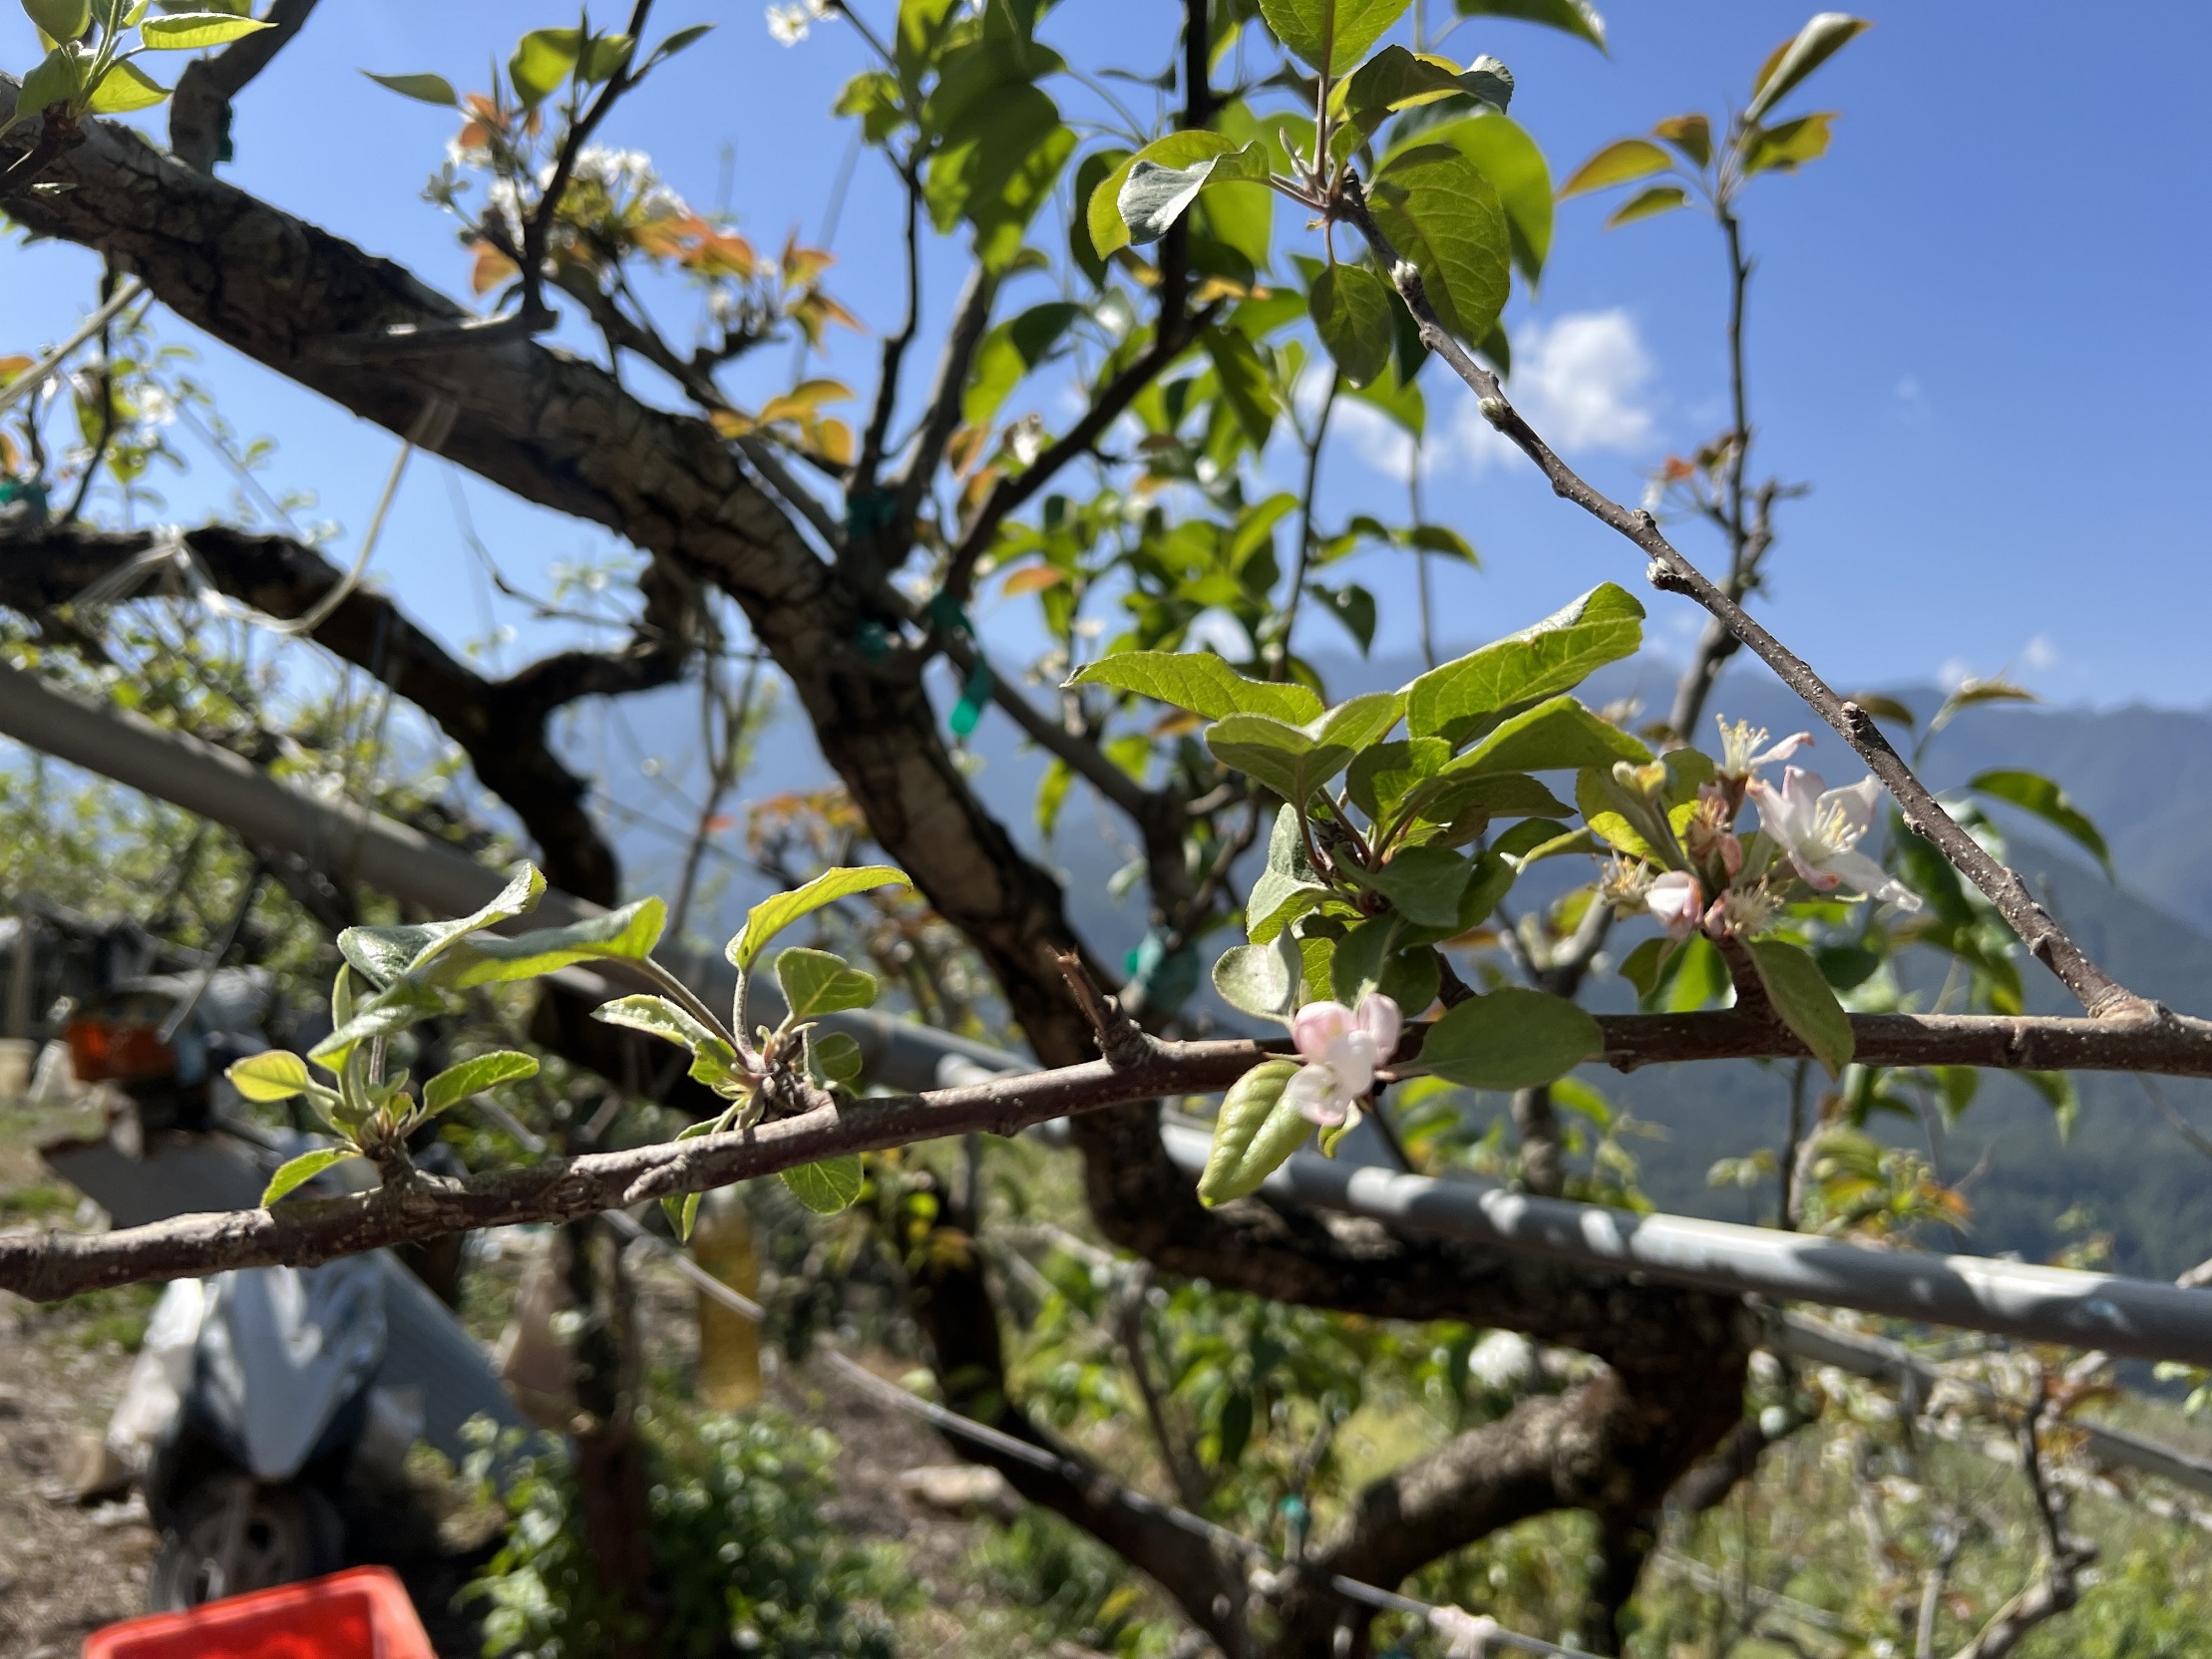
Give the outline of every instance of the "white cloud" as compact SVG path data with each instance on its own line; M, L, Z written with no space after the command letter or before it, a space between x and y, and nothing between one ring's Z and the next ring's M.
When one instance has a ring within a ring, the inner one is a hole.
M2022 652L2021 660L2024 667L2033 672L2044 672L2056 666L2061 661L2061 654L2048 634L2037 634L2028 641Z
M1533 428L1562 454L1602 450L1633 453L1651 443L1657 422L1645 399L1655 366L1628 311L1617 308L1603 311L1568 313L1550 323L1530 322L1513 340L1514 372L1507 382L1507 393ZM1451 431L1461 458L1479 467L1518 460L1518 452L1481 417L1471 394L1461 397L1454 411Z

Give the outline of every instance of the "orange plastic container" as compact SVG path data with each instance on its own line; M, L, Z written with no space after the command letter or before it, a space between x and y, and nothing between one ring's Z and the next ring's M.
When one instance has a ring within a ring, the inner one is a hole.
M437 1659L400 1579L388 1567L370 1566L212 1602L185 1612L150 1615L108 1627L86 1638L84 1659Z

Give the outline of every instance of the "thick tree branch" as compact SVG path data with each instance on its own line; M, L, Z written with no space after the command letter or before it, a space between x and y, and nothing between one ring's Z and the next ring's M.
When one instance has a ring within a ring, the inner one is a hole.
M269 26L243 37L216 54L189 62L180 77L171 100L169 128L172 152L187 166L211 174L229 141L233 101L299 31L315 8L316 0L275 0L264 19Z
M683 596L669 580L648 573L646 616L627 647L609 652L569 651L542 659L505 680L489 680L447 652L383 594L358 586L347 593L310 637L415 705L467 754L480 780L512 808L542 851L549 877L556 886L601 904L617 901L615 854L583 807L588 785L565 767L547 742L546 719L556 707L585 696L633 693L675 680L687 656L682 630ZM342 581L342 572L319 552L290 538L212 525L183 535L195 569L221 593L281 620L304 616ZM0 605L33 615L65 605L92 585L158 548L154 533L49 525L0 538Z
M1597 491L1565 464L1506 399L1496 375L1476 361L1443 326L1427 299L1419 270L1402 260L1355 193L1343 210L1380 258L1420 325L1421 337L1477 394L1484 418L1533 460L1559 494L1629 539L1650 557L1649 579L1660 590L1689 595L1766 663L1857 752L1897 802L1908 830L1927 838L1988 897L2032 953L2071 990L2092 1016L2142 1016L2151 1006L2104 973L2059 927L2015 871L1991 855L1949 815L1860 706L1839 696L1818 675L1673 547L1649 511L1631 511Z

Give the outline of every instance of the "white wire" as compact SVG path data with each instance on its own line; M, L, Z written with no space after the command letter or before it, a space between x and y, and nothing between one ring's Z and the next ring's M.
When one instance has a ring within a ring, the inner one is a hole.
M146 291L144 283L135 277L126 281L111 298L89 317L74 335L0 390L0 414L44 384L71 354L100 332L122 309Z

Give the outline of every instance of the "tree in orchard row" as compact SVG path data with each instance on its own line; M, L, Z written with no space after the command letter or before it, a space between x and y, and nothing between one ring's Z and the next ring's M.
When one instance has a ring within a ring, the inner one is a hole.
M313 0L243 10L25 0L51 51L0 96L5 210L24 228L104 255L112 335L97 371L19 402L0 599L18 615L17 658L65 680L124 664L139 706L273 763L352 767L359 728L275 732L262 685L191 625L165 629L83 601L166 559L198 591L282 621L422 712L515 817L545 871L461 923L362 928L356 897L272 861L343 948L329 1041L240 1072L249 1097L310 1102L337 1144L279 1175L265 1210L99 1235L0 1239L0 1284L36 1297L663 1199L680 1230L704 1188L770 1170L831 1211L863 1189L863 1152L1067 1116L1095 1228L1178 1286L1175 1318L1272 1333L1199 1402L1195 1447L1155 1408L1156 1453L1187 1505L1258 1526L1286 1499L1326 1499L1285 1570L1264 1578L1098 1480L1014 1394L971 1190L917 1208L910 1298L946 1403L999 1434L1063 1453L1058 1474L954 1438L1149 1576L1228 1654L1365 1652L1372 1616L1337 1581L1389 1586L1506 1526L1560 1509L1594 1518L1583 1642L1614 1651L1669 1493L1712 1503L1756 1461L1767 1417L1743 1412L1752 1327L1735 1301L1385 1230L1253 1194L1292 1150L1370 1116L1433 1164L1467 1159L1455 1090L1508 1092L1516 1144L1499 1168L1535 1192L1622 1198L1616 1164L1578 1165L1562 1111L1603 1118L1580 1065L1772 1056L1833 1079L1822 1120L1844 1135L1907 1079L2028 1069L2056 1100L2069 1065L2212 1074L2212 1030L2146 1005L2091 963L2003 862L1977 809L1931 796L1879 729L1905 711L1843 698L1748 615L1789 490L1755 480L1742 354L1744 189L1823 154L1833 118L1788 101L1864 24L1824 13L1773 52L1724 121L1684 115L1600 152L1560 193L1639 184L1615 221L1702 206L1728 251L1731 427L1662 477L1662 505L1719 529L1727 568L1708 579L1652 514L1615 504L1576 476L1512 406L1503 307L1548 257L1555 189L1498 58L1449 56L1404 0L1187 0L1154 82L1178 104L1163 136L1047 43L1054 14L1035 0L775 12L780 33L849 26L873 56L837 105L901 184L907 305L859 418L825 377L741 399L763 344L851 326L820 253L791 242L775 259L598 141L705 30L581 24L531 31L487 88L463 94L433 69L377 78L458 124L430 196L457 220L485 314L220 179L231 103L309 20ZM96 519L98 478L135 498L178 373L145 345L147 303L525 499L608 528L644 555L627 641L486 677L255 504L171 539ZM1363 546L1412 562L1428 640L1429 561L1471 555L1448 524L1322 519L1315 490L1335 411L1357 399L1420 441L1430 398L1457 381L1564 498L1621 533L1653 584L1710 619L1665 720L1638 731L1577 701L1587 675L1642 648L1643 604L1616 583L1392 691L1330 702L1298 623L1324 614L1366 648L1379 601L1329 566ZM787 685L886 863L832 868L759 907L730 949L742 988L727 1018L652 957L667 918L651 898L567 928L503 935L549 882L600 906L623 897L618 858L549 725L575 702L726 675L739 639ZM686 1136L444 1179L411 1163L407 1138L443 1111L538 1065L493 1049L415 1085L383 1064L384 1044L466 996L591 961L641 987L596 1013L549 987L533 1035L608 1078L666 1077ZM879 975L772 935L832 905L913 885L985 968L1038 1071L920 1097L858 1097L858 1054L813 1021L876 1000ZM1328 1489L1329 1431L1376 1350L1368 1320L1509 1331L1601 1361L1561 1391L1528 1394L1363 1488ZM978 801L946 736L1002 716L1051 757L1036 806L1048 829L1078 781L1124 821L1140 849L1150 928L1127 978L1109 974L1072 928L1061 886ZM1704 726L1721 662L1749 646L1871 772L1831 791L1762 733ZM1832 1196L1792 1149L1779 1166L1785 1224L1908 1224L1944 1198L1909 1160ZM1049 639L1039 696L996 661L968 609L983 581L1034 599ZM1197 1189L1163 1148L1157 1102L1227 1092ZM1596 1019L1575 1000L1623 920L1657 924L1621 961L1647 1012ZM1177 1038L1204 959L1220 994L1286 1040ZM1606 44L1584 0L1460 0L1455 19L1516 18ZM2093 844L2094 832L2048 780L2005 773L1979 786ZM2080 998L2082 1019L2024 1017L2020 944ZM1909 948L1949 958L1959 999L1919 1015L1897 970ZM920 278L927 236L958 242L972 262L949 311L927 304ZM679 277L705 293L707 326L679 346L646 304ZM357 1199L284 1194L355 1151L383 1176ZM1057 429L1018 400L1055 383L1078 388L1083 411ZM170 150L104 119L170 98ZM1287 431L1302 488L1267 494L1261 453ZM756 1025L744 989L770 967L791 1015ZM2039 1566L2045 1617L2072 1600L2069 1554ZM466 838L428 794L401 791L392 808ZM206 47L165 95L149 52ZM947 721L925 689L940 656L963 686ZM74 399L82 442L63 450L41 424ZM1236 649L1196 649L1194 626L1225 615ZM1278 238L1279 194L1311 229Z

